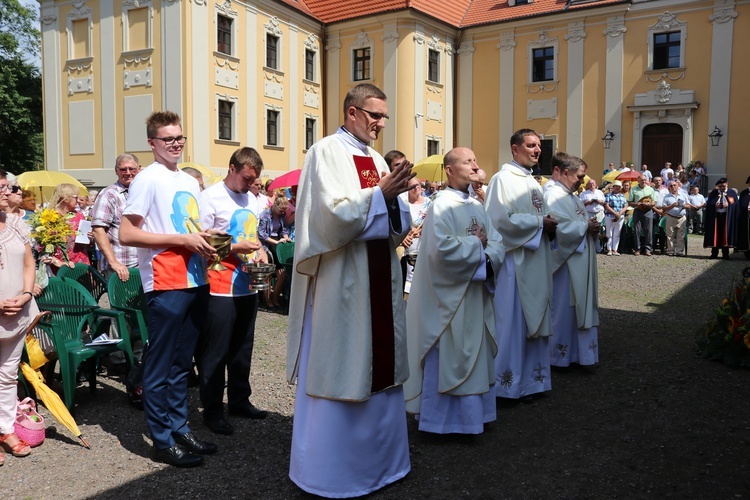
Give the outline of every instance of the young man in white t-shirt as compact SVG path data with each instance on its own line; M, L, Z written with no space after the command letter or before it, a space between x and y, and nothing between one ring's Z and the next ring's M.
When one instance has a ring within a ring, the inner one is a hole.
M233 433L233 428L224 416L223 400L226 381L229 414L246 418L263 419L268 413L252 405L248 400L251 394L250 373L257 308L257 292L250 289L250 275L242 270L242 263L254 260L268 262L257 234L258 222L249 193L250 188L260 176L264 163L255 149L247 147L236 150L230 159L228 174L224 180L209 187L201 193L199 203L202 226L206 229L213 229L230 234L233 238L229 255L221 261L225 270L209 270L210 290L206 321L200 339L197 357L200 376L200 397L203 408L204 423L213 433L228 435Z
M148 346L144 355L143 384L144 413L152 436L156 460L180 467L199 466L204 460L200 455L217 452L216 445L199 440L188 428L187 378L199 333L205 319L209 290L205 259L218 257L215 251L204 238L209 235L201 230L198 206L199 185L196 179L176 168L187 138L183 136L179 115L169 111L158 111L147 118L148 141L156 161L139 174L130 184L128 201L123 213L119 235L123 244L138 247L139 268L148 306Z

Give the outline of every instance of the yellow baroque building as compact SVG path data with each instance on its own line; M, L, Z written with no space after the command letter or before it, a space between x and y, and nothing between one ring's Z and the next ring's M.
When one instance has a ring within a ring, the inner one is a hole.
M547 170L550 157L557 150L583 156L595 178L611 163L647 164L655 174L664 165L704 160L712 180L726 174L734 187L742 187L747 176L740 139L750 135L749 100L743 86L750 80L750 65L740 62L750 43L750 2L722 0L456 0L448 3L425 0L247 0L41 0L46 168L66 171L92 187L114 182L113 161L120 152L136 153L146 166L152 159L146 139L144 120L153 110L169 109L181 114L187 143L183 160L209 166L217 175L225 171L230 154L241 145L258 149L271 176L300 167L309 146L341 125L343 95L354 85L369 81L386 91L391 119L374 147L383 153L398 148L414 161L459 145L474 148L481 166L491 174L510 158L509 137L518 128L534 128L543 139L542 172Z

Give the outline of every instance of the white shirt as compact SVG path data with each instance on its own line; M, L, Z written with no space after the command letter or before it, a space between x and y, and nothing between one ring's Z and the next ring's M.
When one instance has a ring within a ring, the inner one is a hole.
M604 203L605 201L604 195L602 191L596 188L593 192L587 189L580 194L580 199L584 204L587 212L593 214L605 211L603 204L594 203L586 204L587 201L594 200L600 201Z
M256 196L251 192L247 192L250 200L250 204L248 207L255 214L258 219L262 212L269 207L269 198L261 193Z

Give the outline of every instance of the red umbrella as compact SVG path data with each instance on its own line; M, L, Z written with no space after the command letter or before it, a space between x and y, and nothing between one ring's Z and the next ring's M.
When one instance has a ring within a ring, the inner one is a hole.
M301 173L301 169L296 169L280 176L274 179L270 185L267 191L272 191L276 189L281 188L289 187L298 185Z
M617 180L624 181L637 181L638 179L642 174L641 172L633 170L628 171L624 172L617 176Z

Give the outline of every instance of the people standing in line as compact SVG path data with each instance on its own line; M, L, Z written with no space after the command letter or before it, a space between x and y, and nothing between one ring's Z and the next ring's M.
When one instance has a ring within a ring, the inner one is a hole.
M553 334L550 343L551 366L566 367L573 363L583 366L595 366L599 359L598 336L599 323L597 255L600 246L598 238L600 224L595 216L585 210L583 203L575 194L586 175L587 167L582 159L559 151L552 159L552 163L559 167L561 174L559 186L543 194L548 212L558 221L556 232L556 246L552 253L553 274L552 325Z
M454 433L481 434L485 424L496 420L495 377L494 359L497 352L495 337L495 319L491 293L494 289L494 269L499 269L505 254L501 236L495 231L480 201L471 196L469 186L479 179L477 162L474 152L467 148L458 147L445 154L444 167L449 185L436 199L429 209L422 230L423 255L414 272L413 286L406 315L410 375L404 387L408 412L418 415L420 431L442 434Z
M297 381L289 477L303 490L320 496L339 497L366 495L404 477L410 471L410 465L403 384L408 376L402 277L395 248L410 229L409 209L398 196L413 187L410 162L399 166L382 178L380 173L388 170L385 160L368 144L377 139L389 116L385 93L371 84L360 84L349 91L343 103L344 124L338 131L314 144L307 152L298 189L297 228L287 346L287 377L290 383Z
M217 445L199 440L188 426L187 380L200 330L203 326L208 304L209 290L205 259L217 258L216 250L205 240L209 235L201 229L198 201L200 190L197 180L177 167L187 138L183 135L179 115L170 111L156 111L146 120L148 141L156 161L135 177L130 184L128 200L122 216L119 235L121 244L138 247L138 264L148 307L148 330L149 342L143 358L143 392L144 412L153 442L155 459L179 467L190 467L202 464L202 455L217 452Z
M213 433L228 435L233 433L233 427L225 418L223 401L225 382L227 388L228 414L256 420L267 417L267 412L256 408L249 400L252 393L250 375L258 303L257 292L251 289L250 275L242 269L242 264L257 261L268 262L257 235L257 218L250 208L249 188L261 174L264 162L254 148L244 147L235 151L230 159L228 172L224 180L209 187L200 194L199 203L202 228L226 233L232 236L231 251L221 262L223 270L208 270L210 289L206 321L199 340L198 359L200 378L200 397L203 408L203 422Z
M715 182L715 187L710 193L706 202L706 209L704 229L704 248L711 248L710 259L716 259L720 249L722 254L722 258L726 260L730 259L729 248L734 247L736 235L736 226L738 218L738 195L736 190L729 188L727 178L723 177Z
M102 190L98 196L91 212L94 238L102 256L99 266L107 280L113 274L117 274L120 280L127 281L130 269L138 266L137 248L130 246L126 246L121 243L119 236L119 231L123 211L126 206L129 186L141 168L138 158L132 154L125 153L118 156L115 161L116 182Z
M551 310L552 268L550 242L555 236L557 221L544 212L542 189L532 175L532 166L538 163L541 152L540 137L532 129L520 129L509 139L514 161L503 165L490 181L486 196L485 208L495 228L502 237L506 252L504 264L497 272L495 299L496 332L499 351L495 361L497 380L495 388L497 397L528 400L534 395L551 390L549 340L551 333Z

